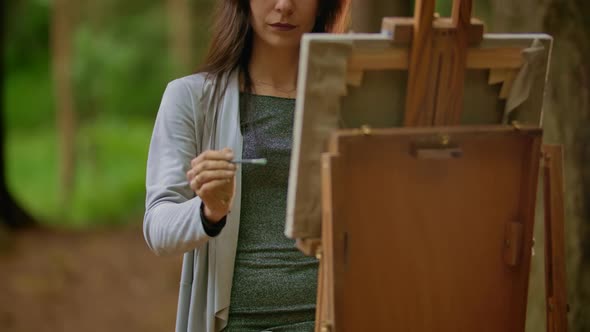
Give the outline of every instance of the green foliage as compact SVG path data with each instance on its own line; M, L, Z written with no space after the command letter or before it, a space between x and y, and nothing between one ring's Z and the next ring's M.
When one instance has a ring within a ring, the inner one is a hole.
M78 141L78 160L76 190L69 217L72 221L83 224L90 222L110 223L124 221L127 217L137 215L143 211L143 202L145 198L145 171L149 141L153 124L147 121L126 121L114 118L95 121L84 128L83 133Z
M454 0L436 0L436 3L435 12L439 13L442 17L447 17L451 15L452 1ZM412 11L413 14L413 9L415 6L415 0L410 0Z
M127 218L140 215L143 209L146 157L153 124L145 120L123 121L119 119L103 118L82 126L76 140L78 156L76 162L76 179L72 201L65 210L61 211L59 202L60 192L57 163L58 153L56 131L49 128L28 132L14 131L9 134L7 143L7 168L9 188L18 200L44 224L72 227L85 227L91 225L109 224L125 222Z
M140 116L152 116L157 110L157 106L166 82L172 79L172 68L166 47L166 22L159 8L147 8L141 15L137 14L118 20L103 28L98 28L90 24L82 24L76 29L75 46L74 80L76 88L76 103L79 113L84 117L107 113L117 117Z
M50 76L49 57L49 24L50 6L47 0L24 0L20 1L9 1L7 5L8 15L3 15L6 19L5 26L5 35L3 49L4 88L3 95L5 123L9 129L20 128L27 130L31 130L42 126L51 125L55 122L54 111L53 89Z
M436 6L435 11L439 13L442 17L447 17L451 16L452 0L438 0L436 4Z
M55 122L55 103L53 97L53 85L51 80L49 64L47 60L43 62L37 61L32 63L27 67L23 67L18 70L14 69L7 74L4 79L4 103L3 107L6 124L9 130L20 130L33 131L43 127L52 127Z
M488 17L490 10L489 6L489 2L485 0L473 0L473 5L474 7L473 12L473 16L484 19ZM451 12L453 0L436 0L435 12L439 13L443 17L447 17L451 16ZM412 11L415 5L415 0L410 0Z
M47 0L22 0L20 1L8 1L7 8L9 15L2 15L6 20L5 25L4 52L4 64L5 73L9 74L15 71L27 68L31 63L48 62L49 40L49 25L50 5Z
M11 191L24 207L44 224L62 227L82 227L127 222L130 216L136 217L143 213L145 193L145 171L148 145L154 120L166 83L177 76L190 74L175 72L168 43L169 23L164 0L146 0L73 2L71 10L75 17L73 37L72 76L78 124L76 139L76 169L75 186L72 199L64 211L60 206L59 161L57 133L55 128L56 114L50 53L51 0L20 0L8 2L4 54L4 113L7 129L6 154L7 181ZM192 46L197 64L205 49L209 13L213 0L192 0L190 4L194 18L192 30L194 38Z
M9 189L18 201L22 203L27 211L44 220L46 216L58 216L57 191L57 152L56 139L54 130L45 128L41 130L21 131L9 131L6 140L6 149L5 153L7 178Z

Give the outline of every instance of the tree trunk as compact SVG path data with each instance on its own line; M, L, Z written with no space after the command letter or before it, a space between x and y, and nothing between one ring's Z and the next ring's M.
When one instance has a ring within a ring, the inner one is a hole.
M169 38L171 49L173 59L179 71L186 74L188 70L192 69L194 66L194 61L192 52L191 27L191 7L188 0L166 0L169 26Z
M4 113L1 111L0 118L0 201L2 205L0 217L0 225L5 225L12 229L17 229L32 226L36 224L35 220L19 205L11 194L8 189L6 178L6 170L5 141L6 143L5 136ZM3 88L4 80L4 75L0 79L0 88Z
M71 201L75 175L75 136L76 116L74 110L74 98L72 82L72 54L73 50L72 46L73 34L72 24L73 20L70 1L66 0L55 0L53 6L53 12L51 32L53 71L56 100L57 125L59 138L60 164L59 176L61 188L61 206L64 210Z
M590 39L589 4L584 0L545 0L541 3L537 0L489 0L492 9L491 32L546 32L554 37L550 75L544 111L545 142L564 144L565 152L566 254L568 298L571 310L569 315L570 331L590 331L590 288L587 281L590 280L590 243L589 225L590 215ZM543 331L545 327L535 324L527 327L527 331ZM532 305L543 310L545 304L536 299ZM537 240L542 239L543 233L536 233ZM532 276L542 281L542 276Z
M393 1L371 0L352 0L352 31L359 33L377 33L381 31L381 22L383 17L394 16L412 16L413 10L410 5L410 1Z
M34 220L16 201L9 191L6 179L6 155L5 157L6 129L4 121L3 103L0 107L0 191L0 201L2 206L0 212L0 225L5 225L12 229L28 227L37 224ZM6 2L2 2L2 14L3 18L2 22L6 22L6 16L8 12L7 8L9 4ZM0 79L0 90L4 92L4 75ZM5 37L5 26L3 23L0 27L0 34Z

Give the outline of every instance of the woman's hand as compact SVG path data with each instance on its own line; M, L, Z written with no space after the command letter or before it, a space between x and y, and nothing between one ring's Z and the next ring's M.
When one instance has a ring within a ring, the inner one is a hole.
M208 221L213 222L217 222L228 214L234 198L235 190L235 179L236 165L230 162L234 158L232 150L227 147L222 150L209 150L202 153L191 161L191 168L186 175L192 190L200 197L204 204L204 214Z

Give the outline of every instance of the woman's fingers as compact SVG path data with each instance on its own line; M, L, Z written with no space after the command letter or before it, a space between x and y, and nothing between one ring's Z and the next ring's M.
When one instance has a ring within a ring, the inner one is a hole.
M199 196L208 208L218 211L230 209L229 208L233 199L233 187L234 189L233 178L231 179L213 180L201 186L200 190L198 192Z
M187 172L186 176L189 183L196 176L200 173L207 170L214 170L218 169L231 170L236 170L236 165L230 162L233 158L233 153L231 149L227 148L221 150L209 150L202 153L191 161L191 169Z
M186 175L191 188L202 200L208 209L222 215L226 213L230 207L233 200L234 190L235 175L237 167L230 162L233 158L233 152L228 148L221 150L210 150L202 153L191 161L191 168Z
M235 170L236 168L235 164L233 164L227 161L223 160L207 160L200 163L193 167L194 170L196 174L208 170Z
M209 160L224 160L230 162L233 158L233 152L230 148L226 148L222 150L208 150L202 153L191 161L191 167L194 167L204 161Z
M227 182L233 178L235 174L235 170L212 170L208 171L204 171L199 173L193 177L190 183L191 188L196 192L196 191L200 190L203 185L216 180L224 180Z
M196 176L207 171L212 171L221 170L232 171L232 172L236 170L236 165L233 164L226 161L211 161L207 160L200 163L195 166L187 172L187 178L189 181Z
M209 182L202 185L199 191L202 195L202 196L211 197L211 196L219 198L227 198L225 197L220 197L228 194L231 195L233 188L232 179L220 179L218 180L213 180Z

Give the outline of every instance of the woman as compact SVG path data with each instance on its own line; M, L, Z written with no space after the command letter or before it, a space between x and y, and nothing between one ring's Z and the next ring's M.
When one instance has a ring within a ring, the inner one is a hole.
M317 272L317 262L297 251L292 240L286 239L283 234L285 219L287 187L300 40L306 32L336 32L343 23L345 0L224 0L219 2L211 45L203 67L199 73L173 81L167 87L158 113L150 146L147 170L147 190L144 234L149 247L158 255L184 253L176 331L313 331ZM232 159L268 158L267 166L243 165L238 168Z

